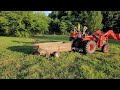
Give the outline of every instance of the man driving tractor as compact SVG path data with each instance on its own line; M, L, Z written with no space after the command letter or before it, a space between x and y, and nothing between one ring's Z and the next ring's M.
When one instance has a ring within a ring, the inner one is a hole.
M73 32L70 33L70 41L78 38L82 38L84 36L85 38L86 34L86 30L88 29L87 26L84 26L83 28L83 32L81 32L80 27L80 23L78 23L78 27L79 28L75 27Z

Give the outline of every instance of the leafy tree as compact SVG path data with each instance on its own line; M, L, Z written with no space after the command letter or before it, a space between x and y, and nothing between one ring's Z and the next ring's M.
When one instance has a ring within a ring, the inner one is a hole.
M60 11L52 11L48 16L53 19L58 18L58 12Z
M21 37L28 37L32 35L34 35L38 33L44 33L44 31L48 30L48 27L51 19L48 17L44 15L46 14L40 13L34 13L31 11L5 11L3 12L4 11L0 12L0 25L1 25L0 27L1 31L5 31L2 33L7 33L7 34L16 36Z
M56 18L54 19L52 19L51 23L50 21L50 25L49 29L51 33L60 33L61 32L60 29L60 20Z
M103 25L103 30L106 31L110 30L108 29L114 29L112 30L116 32L116 29L114 28L119 27L119 23L120 11L102 11L103 17L103 21L102 22L104 26Z
M74 24L73 26L72 22L68 21L66 21L67 27L67 32L69 32L73 30L74 28Z
M62 34L66 34L67 32L67 24L65 22L61 22L60 25L60 29L62 33Z
M93 31L100 30L103 28L102 21L102 16L101 11L91 11L88 17L87 18L87 22L86 23L89 29L89 30Z
M7 25L8 21L5 17L1 16L0 17L0 34L2 34L6 33L7 35L9 28Z
M44 14L38 13L40 14L35 14L34 17L33 21L32 30L36 32L34 33L40 33L44 34L45 31L48 31L49 25L51 20L48 16L47 18Z

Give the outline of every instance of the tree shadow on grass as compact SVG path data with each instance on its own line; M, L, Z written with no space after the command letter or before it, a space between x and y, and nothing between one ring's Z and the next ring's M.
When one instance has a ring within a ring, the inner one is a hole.
M33 42L27 42L17 41L13 40L12 42L19 43L29 44L33 44Z
M8 47L7 49L12 51L19 52L26 54L32 54L33 50L33 47L31 46L10 46L12 47Z
M34 36L33 39L37 39L37 40L41 39L47 41L47 40L52 41L69 41L69 37L56 35L51 35L47 36L48 35L44 36Z
M52 40L50 41L37 41L33 43L44 43L55 42L61 42L56 40Z
M33 42L28 42L16 41L12 41L18 43L30 44L41 43L54 42L60 42L56 40L47 41L43 41L37 40Z
M109 39L108 43L120 45L120 40Z

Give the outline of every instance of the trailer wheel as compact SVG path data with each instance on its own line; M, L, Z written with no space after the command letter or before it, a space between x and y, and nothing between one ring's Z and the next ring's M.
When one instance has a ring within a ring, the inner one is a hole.
M86 54L91 54L95 52L96 48L96 42L94 41L86 41L83 46L83 52Z
M105 52L103 53L108 52L109 48L110 47L106 44L102 46L102 52Z
M59 57L60 55L60 53L56 51L55 53L54 51L54 57Z

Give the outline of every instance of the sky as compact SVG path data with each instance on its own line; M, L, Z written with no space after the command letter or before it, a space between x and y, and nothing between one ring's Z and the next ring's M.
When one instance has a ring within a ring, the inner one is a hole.
M53 11L44 11L47 16L49 16L47 15Z
M48 17L49 13L53 12L51 11L34 11L34 13L44 12L46 16L47 15Z

